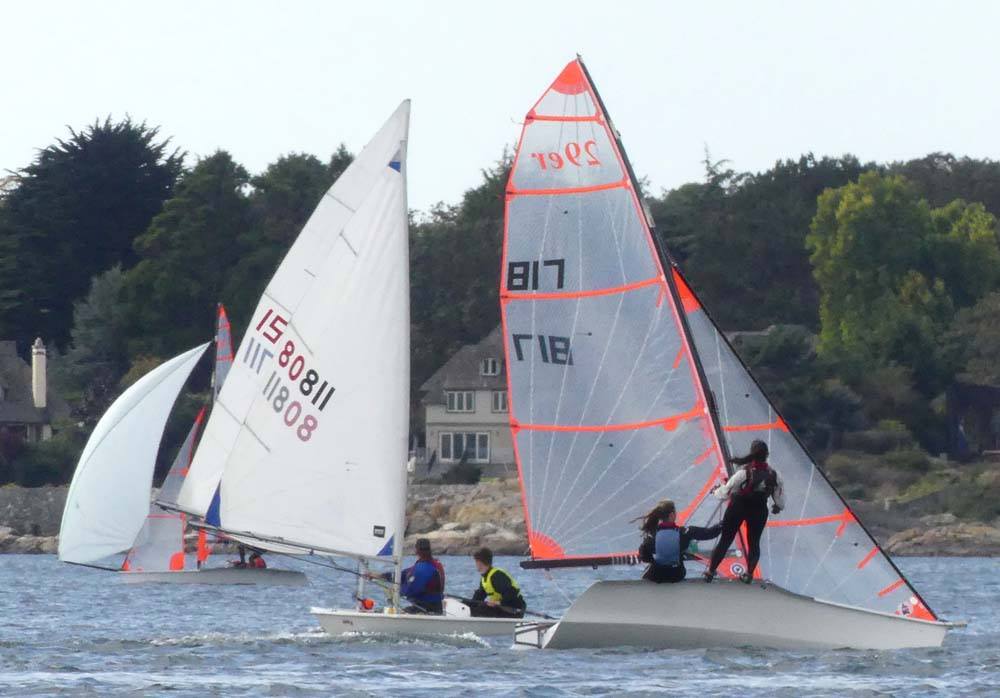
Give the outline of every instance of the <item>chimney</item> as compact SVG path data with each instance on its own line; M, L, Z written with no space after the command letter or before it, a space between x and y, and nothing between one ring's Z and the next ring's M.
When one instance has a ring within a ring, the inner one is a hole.
M32 347L32 387L33 401L36 408L43 409L47 406L47 352L41 338L37 338Z

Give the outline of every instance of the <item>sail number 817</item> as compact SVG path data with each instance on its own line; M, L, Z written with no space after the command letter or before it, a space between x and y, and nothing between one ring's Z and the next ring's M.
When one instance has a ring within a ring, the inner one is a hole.
M514 333L512 337L516 361L524 361L525 347L521 344L536 338L539 352L543 363L549 363L557 365L573 365L573 361L569 337L545 335L520 334Z

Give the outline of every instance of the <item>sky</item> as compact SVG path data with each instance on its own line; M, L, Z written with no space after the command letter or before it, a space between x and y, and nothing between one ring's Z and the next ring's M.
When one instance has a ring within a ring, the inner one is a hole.
M740 171L760 171L787 157L852 153L865 161L904 160L940 150L980 158L1000 158L1000 96L994 80L1000 56L1000 2L711 2L471 1L275 2L241 1L6 2L0 15L0 47L4 63L0 87L0 171L24 167L40 148L99 117L128 115L156 126L194 159L224 148L253 173L288 152L307 152L326 159L341 141L357 152L403 98L412 98L409 167L409 206L425 211L438 202L455 203L518 138L522 117L568 61L580 52L622 137L637 174L649 178L653 193L703 179L705 151Z

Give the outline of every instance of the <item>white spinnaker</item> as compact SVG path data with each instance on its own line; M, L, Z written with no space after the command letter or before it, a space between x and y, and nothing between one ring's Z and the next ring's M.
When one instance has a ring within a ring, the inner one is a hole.
M68 493L61 524L59 543L59 557L61 561L87 564L130 548L142 528L149 510L150 491L156 456L166 421L180 391L208 345L204 344L173 358L151 371L129 388L110 406L96 426L80 458Z
M267 286L239 347L178 500L181 509L203 515L221 479L221 518L227 531L254 535L260 546L285 550L280 541L322 551L368 556L389 555L393 535L400 536L405 500L409 397L409 281L405 155L410 107L404 102L325 195Z

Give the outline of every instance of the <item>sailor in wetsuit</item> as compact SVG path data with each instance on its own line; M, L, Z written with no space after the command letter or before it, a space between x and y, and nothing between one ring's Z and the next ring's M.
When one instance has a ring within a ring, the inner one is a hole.
M741 458L732 458L731 463L745 466L734 472L725 484L717 488L713 493L720 499L730 498L723 518L721 536L713 552L708 570L704 574L705 582L712 582L717 569L733 541L741 525L746 522L747 538L747 570L740 575L740 581L750 584L760 556L760 540L768 518L768 498L774 502L770 512L777 515L785 506L781 476L766 462L770 451L764 441L756 440L751 443L750 454Z
M480 585L475 591L472 598L471 615L475 617L498 617L523 618L526 606L517 583L505 570L492 566L493 554L490 549L484 547L476 551L473 556L476 567L481 576Z
M643 539L639 549L639 559L650 564L641 578L658 583L682 581L686 575L683 555L693 540L709 540L718 536L721 530L721 524L706 528L693 526L676 526L676 510L674 502L670 500L663 500L642 518L641 530L643 534Z

